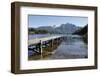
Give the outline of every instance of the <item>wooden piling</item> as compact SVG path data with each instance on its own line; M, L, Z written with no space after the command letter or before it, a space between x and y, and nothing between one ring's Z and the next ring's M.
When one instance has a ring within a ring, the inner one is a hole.
M42 41L40 39L40 53L42 54L43 53L42 46Z
M42 45L42 41L40 39L40 47L38 48L40 48L41 60L43 58L43 54L42 56L43 52Z

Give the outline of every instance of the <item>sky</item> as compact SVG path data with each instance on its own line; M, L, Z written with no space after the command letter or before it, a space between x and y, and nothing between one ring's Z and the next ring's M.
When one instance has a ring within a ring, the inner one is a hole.
M88 18L86 17L82 17L68 16L54 16L40 15L29 15L28 18L28 26L31 27L36 28L42 26L52 26L56 25L56 27L60 26L61 24L72 23L70 24L75 24L77 26L84 27L87 23L88 25Z

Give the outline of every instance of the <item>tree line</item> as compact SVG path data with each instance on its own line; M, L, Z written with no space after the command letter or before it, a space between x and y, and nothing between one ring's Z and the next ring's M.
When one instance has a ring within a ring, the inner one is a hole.
M31 34L45 34L49 32L46 30L38 30L34 28L28 28L28 33Z

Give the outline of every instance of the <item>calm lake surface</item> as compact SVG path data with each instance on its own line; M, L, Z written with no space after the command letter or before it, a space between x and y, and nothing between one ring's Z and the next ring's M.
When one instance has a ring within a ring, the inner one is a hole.
M88 56L88 50L87 43L85 43L82 37L77 35L66 35L66 36L60 44L60 46L59 44L55 50L53 50L53 53L49 55L44 56L42 59L68 59L83 58L87 58ZM46 34L46 35L39 34L37 35L29 35L29 39L28 37L29 40L35 38L39 38L51 36L55 36L54 35L50 35ZM38 60L42 58L38 55L36 58ZM30 59L30 60L34 60L34 56L33 55Z

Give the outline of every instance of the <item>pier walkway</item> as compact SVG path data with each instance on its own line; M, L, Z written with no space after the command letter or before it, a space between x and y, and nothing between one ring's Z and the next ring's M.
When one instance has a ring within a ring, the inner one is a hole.
M65 36L63 35L54 35L56 36L52 36L40 38L35 38L28 41L28 46L42 42L46 41L51 40L62 38Z

